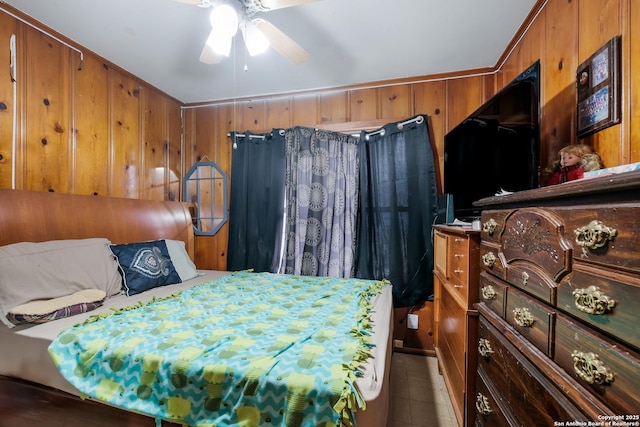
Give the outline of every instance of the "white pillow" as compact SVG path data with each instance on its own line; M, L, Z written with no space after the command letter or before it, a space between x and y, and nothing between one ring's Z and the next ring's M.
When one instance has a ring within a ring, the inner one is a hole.
M196 266L191 260L186 250L184 241L171 240L165 239L165 242L173 264L181 279L184 281L191 279L197 276Z
M122 278L118 270L117 261L109 249L110 240L102 238L91 238L93 239L59 240L37 243L23 242L0 247L0 320L10 328L14 325L5 317L9 311L15 307L36 300L43 300L67 296L84 289L97 289L105 291L107 297L120 293L122 288Z
M44 300L37 300L15 307L9 312L7 316L11 322L17 325L28 323L43 323L71 316L93 310L102 305L106 295L105 291L96 289L86 289L66 296Z

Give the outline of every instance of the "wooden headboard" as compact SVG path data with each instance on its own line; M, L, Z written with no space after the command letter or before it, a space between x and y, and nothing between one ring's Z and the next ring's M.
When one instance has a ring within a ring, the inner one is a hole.
M133 199L18 190L0 189L0 246L20 242L39 242L51 240L78 239L96 237L105 237L113 243L127 243L165 238L184 241L190 257L194 260L194 236L191 217L186 206L178 202L156 201Z

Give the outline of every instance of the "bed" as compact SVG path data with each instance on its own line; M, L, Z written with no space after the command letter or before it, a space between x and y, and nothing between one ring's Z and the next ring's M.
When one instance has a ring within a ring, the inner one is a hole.
M30 425L46 421L47 425L115 425L142 426L186 424L185 419L178 417L160 417L141 410L124 411L115 405L105 404L74 387L61 373L48 352L51 345L74 326L93 322L97 313L116 312L135 306L146 306L165 299L202 289L212 283L222 286L234 276L253 273L242 272L198 271L197 276L176 284L153 288L130 296L119 294L106 298L99 308L45 323L22 325L12 328L0 324L0 417L5 425ZM29 242L101 238L117 245L163 239L181 243L188 258L194 258L194 239L189 212L182 204L174 202L151 201L0 189L0 246ZM390 286L380 286L379 292L372 293L370 315L367 319L374 326L367 355L358 366L352 399L362 401L355 413L356 426L385 427L388 413L392 325L392 308ZM263 412L261 417L239 423L237 418L229 417L228 425L276 425ZM285 421L280 425L311 425L306 417L297 422ZM349 417L339 419L348 426ZM227 425L219 420L219 427Z

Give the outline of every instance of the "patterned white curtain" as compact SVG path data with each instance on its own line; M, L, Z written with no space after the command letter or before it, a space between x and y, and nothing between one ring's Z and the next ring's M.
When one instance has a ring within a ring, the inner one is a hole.
M298 126L285 130L286 157L285 202L286 216L284 230L285 243L279 269L280 273L315 276L354 277L356 222L358 208L359 186L358 142L359 138L335 132Z

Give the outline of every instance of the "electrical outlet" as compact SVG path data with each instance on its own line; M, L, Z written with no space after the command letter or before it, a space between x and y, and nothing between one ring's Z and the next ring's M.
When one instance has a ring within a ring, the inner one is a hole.
M414 314L408 314L407 317L407 327L408 329L417 330L418 328L418 315Z
M403 348L404 345L403 340L395 339L393 341L393 347L396 348Z

